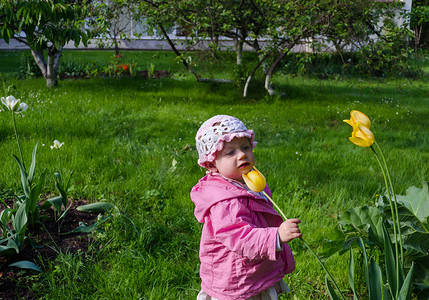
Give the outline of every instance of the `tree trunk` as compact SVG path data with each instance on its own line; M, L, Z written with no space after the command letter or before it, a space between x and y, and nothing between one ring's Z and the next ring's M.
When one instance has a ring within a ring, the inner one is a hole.
M238 37L234 37L234 42L236 50L236 62L239 67L242 63L242 56L243 46L244 42Z
M253 76L257 70L265 61L268 57L272 54L273 50L271 50L262 58L254 68L248 77L245 84L243 93L243 97L246 98L247 96L248 87Z
M257 40L255 40L253 44L255 46L253 46L260 60L263 60L262 64L263 74L266 75L268 71L268 66L265 60L267 58L264 58L261 56L262 54L260 50L262 50L261 49Z
M120 56L120 51L119 44L118 40L116 36L113 37L113 42L114 46L115 56L118 57Z
M62 46L59 50L52 46L48 48L48 62L44 59L43 50L39 50L31 49L32 55L36 63L41 71L44 78L45 78L47 87L50 88L58 85L57 77L59 66L60 59L62 52Z
M278 64L284 56L285 56L286 52L282 52L279 56L275 61L268 71L265 80L265 88L271 97L272 96L279 93L275 91L271 84L271 82L272 76Z
M59 48L61 49L57 49L53 46L52 46L48 48L48 54L47 73L45 79L46 79L47 87L51 88L52 87L57 86L58 83L57 78L59 66L60 58L62 54L62 47Z
M44 78L46 78L47 69L46 64L46 62L44 58L43 52L44 51L31 49L31 53L36 63L41 71Z

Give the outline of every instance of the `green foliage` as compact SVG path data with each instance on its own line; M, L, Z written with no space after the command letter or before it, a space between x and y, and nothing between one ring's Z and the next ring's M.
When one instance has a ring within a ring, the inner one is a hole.
M65 210L59 220L64 216L67 211L67 205L68 201L67 194L67 190L70 182L64 183L60 172L55 174L56 178L56 185L61 195L47 200L40 206L39 199L45 184L46 170L42 172L37 180L35 175L36 169L36 159L38 144L37 142L32 153L32 160L29 170L26 169L21 147L18 136L15 117L15 114L22 115L22 112L27 111L28 105L16 99L12 95L1 99L3 104L10 112L12 117L16 139L21 159L14 155L13 156L19 168L23 195L14 196L13 209L10 209L5 201L1 201L4 207L4 209L0 215L0 228L2 235L1 244L8 243L0 248L0 255L10 254L13 249L16 253L20 253L24 247L24 242L28 235L27 230L33 228L39 221L39 210L49 208L52 204L59 213L63 205ZM62 145L57 140L51 148L60 148ZM28 264L24 263L16 266L25 266Z
M64 61L64 60L60 62L60 63L58 71L59 75L64 75L72 77L85 77L90 71L88 73L89 65L85 66L76 62L71 60L68 60Z
M397 294L401 294L402 299L409 299L413 284L418 290L413 291L423 297L427 291L429 274L426 266L429 262L429 212L426 205L429 200L428 186L425 182L423 188L410 187L405 195L397 195L400 224L403 237L403 246L405 250L404 266L408 266L408 274L405 279L403 273L397 274L395 258L390 239L392 232L388 233L386 226L392 222L392 217L390 213L390 205L386 196L381 196L376 207L365 206L352 208L339 216L338 221L341 228L348 238L347 242L340 248L336 248L342 252L348 247L355 236L363 239L361 243L366 243L369 248L376 250L378 254L384 261L384 267L380 267L373 261L372 272L378 279L370 279L371 284L375 284L380 280L380 285L372 288L378 292L386 280L390 284L389 292L395 300ZM400 276L400 286L395 286L396 276ZM385 276L376 275L380 272L383 273L385 269ZM371 287L368 285L371 300ZM372 299L379 299L378 294ZM398 271L403 271L401 266Z
M20 55L19 65L18 78L22 79L34 77L38 77L42 76L40 69L37 65L32 56L24 54Z
M321 53L317 54L311 53L289 53L282 61L282 65L281 69L283 73L294 76L301 75L309 76L321 79L326 79L328 78L337 79L341 77L360 78L371 77L388 77L393 78L397 77L414 78L421 78L427 76L422 70L421 63L412 63L408 50L402 45L396 49L392 49L393 44L385 45L385 42L380 42L362 48L358 51L354 53L348 52L340 54L336 53Z
M89 21L93 15L97 15L95 11L98 5L92 5L90 1L86 1L72 2L63 0L57 1L50 0L48 1L18 1L0 1L0 15L2 15L2 22L0 30L0 37L8 44L11 37L29 46L36 62L45 79L48 87L52 87L57 85L57 77L62 48L69 42L72 41L76 47L82 42L86 47L91 34L90 30L85 29L85 23ZM44 51L47 51L47 63L44 56ZM28 68L25 68L24 74L28 74Z

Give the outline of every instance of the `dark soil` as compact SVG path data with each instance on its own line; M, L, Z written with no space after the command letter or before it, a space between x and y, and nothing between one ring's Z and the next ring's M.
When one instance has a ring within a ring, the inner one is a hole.
M9 256L0 256L0 299L35 299L31 290L20 282L24 282L25 277L37 273L37 272L29 270L25 270L14 267L9 267L9 265L15 262L25 260L31 261L40 267L40 257L45 261L54 261L59 251L70 253L75 253L79 250L83 251L87 251L90 241L90 237L84 233L65 234L80 226L79 222L89 225L93 223L96 215L78 211L75 208L88 202L84 200L75 200L72 204L63 221L55 222L53 209L48 209L40 213L40 219L44 226L37 225L33 228L29 229L27 236L31 236L31 239L38 244L38 249L33 248L30 244L27 238L22 253ZM12 201L6 201L8 205L12 205ZM0 204L0 212L5 208Z

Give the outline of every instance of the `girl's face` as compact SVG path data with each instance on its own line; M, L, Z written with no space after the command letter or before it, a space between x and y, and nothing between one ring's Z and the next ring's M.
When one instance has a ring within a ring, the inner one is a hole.
M252 170L255 162L252 146L248 138L247 137L243 137L234 139L229 142L225 143L223 149L217 153L215 161L209 164L209 170L213 172L217 172L226 177L232 179L242 181L242 174L245 174Z

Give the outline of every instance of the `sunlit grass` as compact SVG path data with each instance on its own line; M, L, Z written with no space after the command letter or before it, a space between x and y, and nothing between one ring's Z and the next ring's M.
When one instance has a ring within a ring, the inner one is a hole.
M105 233L98 233L89 253L78 256L62 255L54 262L45 264L45 271L34 284L35 293L48 299L108 298L141 299L194 299L199 291L198 260L199 235L201 228L193 216L193 205L189 197L190 190L205 173L197 164L197 154L194 148L194 136L201 123L215 114L231 114L241 119L255 132L258 143L255 152L258 167L265 175L275 198L288 217L300 217L306 241L320 252L323 241L337 237L336 216L354 206L374 203L375 195L384 193L383 182L370 150L356 147L348 141L352 128L342 121L348 119L350 110L357 109L367 114L373 122L372 132L385 151L397 193L404 193L409 185L421 186L421 182L429 179L429 108L427 83L403 81L318 80L277 76L274 83L287 97L266 97L255 88L250 99L242 99L240 90L229 84L198 84L193 80L121 78L99 78L60 81L58 88L48 90L43 79L9 80L5 83L17 87L10 93L30 105L30 109L17 122L25 159L29 161L34 144L39 143L37 174L47 167L50 175L57 169L57 156L49 147L55 139L65 143L60 150L64 172L74 171L70 193L74 199L83 198L93 201L105 200L116 203L122 214L105 224ZM293 292L284 298L289 299L325 298L323 270L299 241L292 241L291 246L296 256L297 270L286 278ZM11 155L18 153L9 112L0 112L0 151L3 155L0 170L0 190L20 191L19 171ZM347 290L346 259L342 256L329 259L327 265L343 288ZM48 181L45 192L56 192L52 175ZM107 59L87 53L87 60Z

